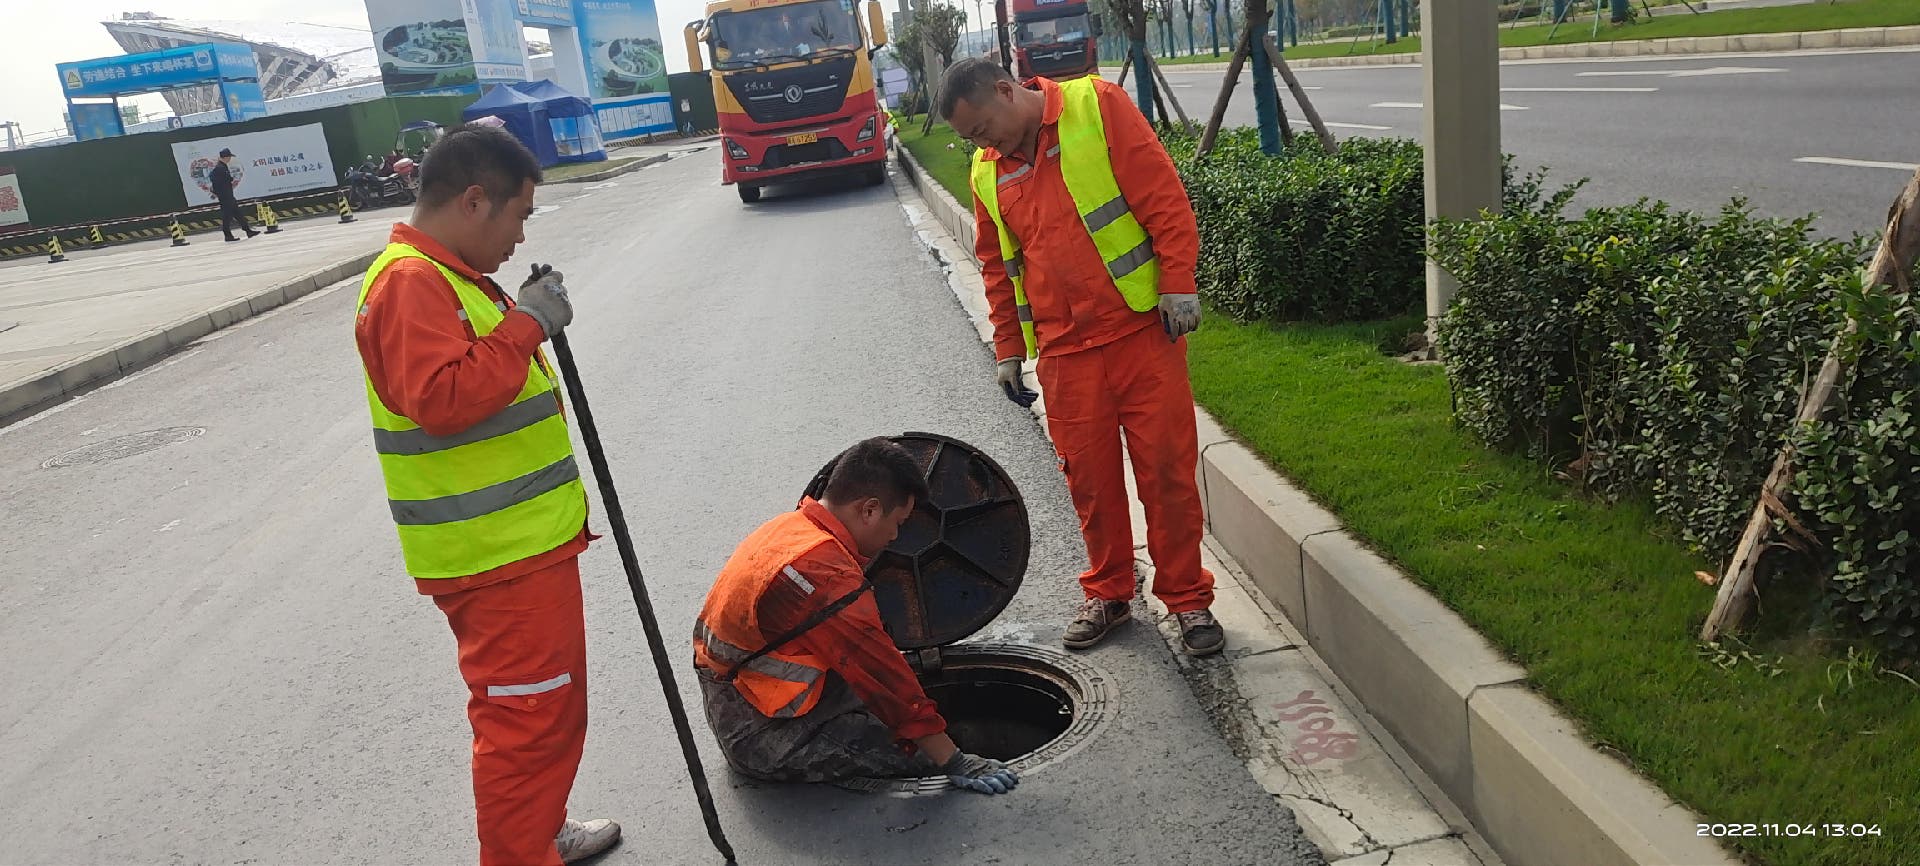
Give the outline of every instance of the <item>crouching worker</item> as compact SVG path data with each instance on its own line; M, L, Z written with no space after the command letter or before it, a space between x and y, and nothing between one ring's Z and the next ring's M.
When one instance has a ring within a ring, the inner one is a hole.
M863 574L866 563L892 543L917 501L929 495L921 470L910 454L891 440L876 437L859 443L838 457L820 501L805 498L798 509L765 523L738 546L709 593L694 632L695 665L704 694L706 716L730 765L743 775L775 782L826 782L858 777L912 777L945 774L955 786L986 794L1006 793L1018 784L1017 774L1003 764L960 751L945 731L947 725L884 628L873 593Z

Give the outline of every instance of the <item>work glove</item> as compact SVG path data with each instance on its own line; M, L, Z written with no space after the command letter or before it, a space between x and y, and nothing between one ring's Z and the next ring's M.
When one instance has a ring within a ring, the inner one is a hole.
M942 769L948 776L950 782L956 787L988 795L1004 794L1014 789L1019 781L1017 773L1000 761L987 759L957 750Z
M1038 393L1026 387L1022 378L1022 361L1016 358L998 362L997 368L997 380L1008 399L1023 408L1031 407L1038 398Z
M559 334L572 321L574 313L563 282L563 275L549 265L536 265L532 267L532 274L521 286L516 300L518 309L533 317L541 326L546 337L550 339Z
M1197 330L1201 319L1201 310L1197 294L1162 294L1159 301L1159 312L1165 330L1171 341Z

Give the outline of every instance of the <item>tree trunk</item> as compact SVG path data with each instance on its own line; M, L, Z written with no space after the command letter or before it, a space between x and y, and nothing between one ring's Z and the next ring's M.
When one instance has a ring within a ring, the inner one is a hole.
M1212 55L1216 58L1220 56L1220 46L1218 36L1218 5L1221 0L1214 0L1214 4L1209 6L1209 33L1212 46Z

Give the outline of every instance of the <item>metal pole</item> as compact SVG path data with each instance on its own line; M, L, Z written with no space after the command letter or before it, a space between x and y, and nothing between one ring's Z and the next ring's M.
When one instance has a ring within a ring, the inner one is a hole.
M1384 26L1386 44L1395 44L1398 40L1398 32L1396 18L1395 0L1380 0L1380 12Z
M1495 4L1479 0L1429 0L1423 19L1422 38L1424 90L1425 212L1429 222L1437 218L1474 219L1484 211L1498 212L1502 204L1502 165L1499 104L1498 19ZM1427 312L1430 338L1451 304L1458 283L1429 258L1426 266Z
M681 698L657 618L644 584L633 543L570 346L564 333L552 337L552 343L607 514L656 668L666 703L673 721L710 840L729 866L736 864L736 856L723 831L694 739L687 713Z

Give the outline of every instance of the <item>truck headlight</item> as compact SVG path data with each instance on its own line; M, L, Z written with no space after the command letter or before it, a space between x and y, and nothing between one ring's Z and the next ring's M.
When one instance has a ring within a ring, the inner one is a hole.
M874 115L869 117L858 134L856 140L858 142L863 142L872 139L876 134L878 115Z
M738 144L729 138L724 140L729 155L732 159L743 161L749 158L748 152Z

